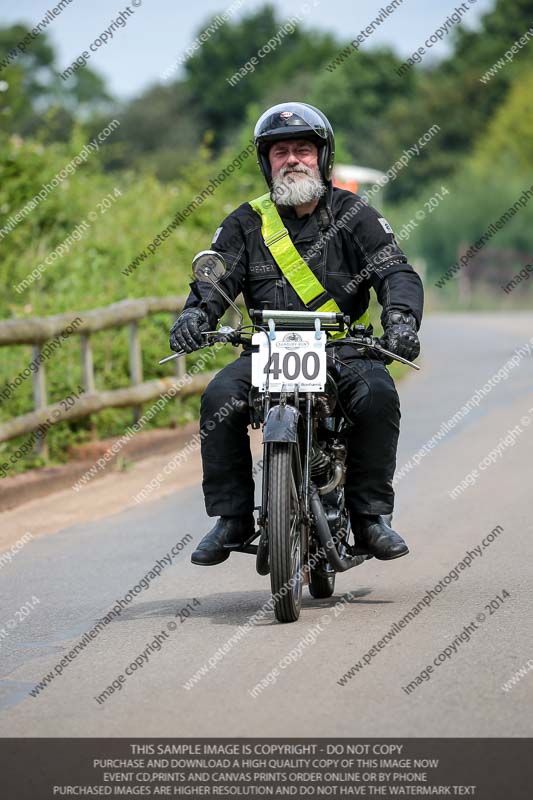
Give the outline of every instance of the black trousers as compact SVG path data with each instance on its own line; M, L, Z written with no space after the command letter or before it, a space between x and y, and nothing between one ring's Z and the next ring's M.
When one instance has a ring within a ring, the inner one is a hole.
M345 495L347 508L351 512L366 514L389 514L393 512L394 494L392 483L395 469L400 417L399 399L394 383L383 362L367 357L352 358L344 353L348 348L339 348L335 353L346 365L333 364L341 405L353 423L348 439ZM253 467L248 433L249 415L247 402L251 381L251 358L249 352L243 352L239 358L222 369L209 384L201 399L200 435L203 466L203 488L207 515L212 516L227 516L251 513L254 507Z

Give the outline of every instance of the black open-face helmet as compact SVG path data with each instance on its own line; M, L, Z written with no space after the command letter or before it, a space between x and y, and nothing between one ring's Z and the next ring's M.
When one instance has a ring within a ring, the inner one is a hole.
M310 139L318 146L318 166L321 177L326 182L330 180L334 162L335 146L333 130L326 116L318 109L306 103L294 102L288 102L273 106L263 113L256 124L254 132L254 143L256 147L258 163L269 187L271 186L271 170L268 153L271 144L280 140L292 138Z

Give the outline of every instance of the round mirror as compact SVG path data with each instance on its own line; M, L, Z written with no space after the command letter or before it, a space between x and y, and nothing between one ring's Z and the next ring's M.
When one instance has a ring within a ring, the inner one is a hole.
M226 264L224 259L218 252L211 250L206 250L198 253L194 258L192 262L192 269L194 277L200 281L217 281L226 273Z

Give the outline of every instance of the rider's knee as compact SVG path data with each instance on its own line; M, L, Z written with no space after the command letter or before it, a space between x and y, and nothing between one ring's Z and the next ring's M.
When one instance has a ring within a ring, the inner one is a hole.
M365 415L371 416L378 415L399 415L399 398L393 380L385 370L372 370L367 373L361 381L354 386L348 404L351 417Z
M384 370L371 373L370 378L370 392L371 396L370 405L372 411L381 412L389 412L398 413L400 408L399 397L394 382L388 373Z
M234 382L225 379L224 376L216 376L209 384L203 393L201 399L201 413L207 415L212 416L223 409L223 415L240 410L236 405L239 399Z
M208 384L201 397L201 408L203 413L211 413L223 403L225 398L225 387L220 382L214 379Z

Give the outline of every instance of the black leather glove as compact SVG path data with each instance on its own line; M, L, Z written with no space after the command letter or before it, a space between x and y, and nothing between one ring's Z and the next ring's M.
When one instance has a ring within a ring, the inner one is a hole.
M382 320L384 329L384 334L381 341L383 347L400 356L410 361L414 361L418 356L420 352L420 345L417 333L417 325L415 317L411 314L396 310L390 310L384 316Z
M208 317L205 311L200 308L192 307L183 311L173 325L170 331L170 347L174 352L182 351L190 353L198 349L204 345L206 341L201 332L210 330Z

